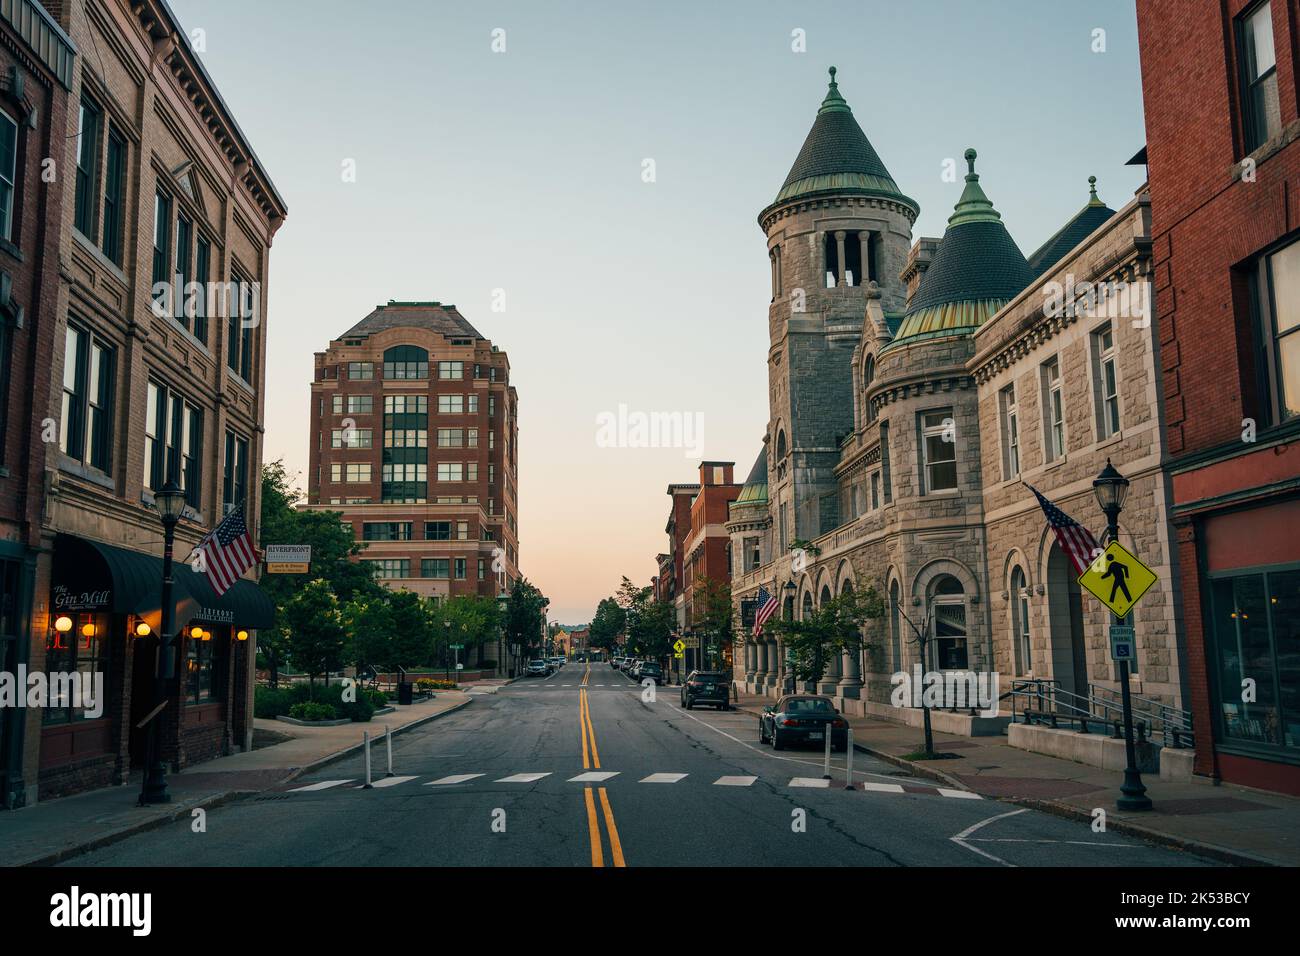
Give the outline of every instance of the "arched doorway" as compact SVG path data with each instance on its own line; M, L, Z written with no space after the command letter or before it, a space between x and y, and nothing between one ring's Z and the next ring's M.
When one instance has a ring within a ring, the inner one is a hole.
M1086 697L1088 681L1086 648L1084 642L1081 592L1071 563L1059 545L1054 542L1049 557L1047 570L1049 651L1051 659L1051 672L1059 689Z

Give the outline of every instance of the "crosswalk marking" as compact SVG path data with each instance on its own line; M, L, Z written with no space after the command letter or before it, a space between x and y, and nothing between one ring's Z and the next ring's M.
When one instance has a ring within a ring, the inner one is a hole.
M618 775L618 771L588 771L571 778L566 782L598 782L606 780Z
M791 779L788 785L790 787L821 788L829 788L831 781L823 778L800 777L796 777Z
M962 799L981 799L979 795L972 792L960 790L944 788L937 788L939 794L943 796Z
M417 778L414 776L394 776L380 779L373 782L373 788L385 788L395 786Z
M724 786L737 786L744 787L749 786L756 782L757 776L731 775L729 776L723 776L716 780L713 785Z
M895 784L864 782L861 786L864 791L896 793L904 793L904 789L901 785Z
M319 791L336 787L350 782L350 780L344 779L342 780L332 780L322 781L312 784L292 789L288 792L296 792Z
M529 773L520 773L498 779L494 782L503 783L531 783L550 775L550 772L533 772Z
M465 774L452 775L431 781L424 786L430 786L451 785L463 783L485 775L481 773L471 773Z
M689 775L685 773L654 773L638 781L641 783L666 783L670 784L678 782Z

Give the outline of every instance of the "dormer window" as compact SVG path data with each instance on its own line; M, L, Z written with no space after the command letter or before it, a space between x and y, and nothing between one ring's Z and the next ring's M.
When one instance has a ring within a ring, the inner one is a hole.
M427 379L429 375L428 352L421 348L409 345L391 347L384 352L383 371L383 379Z

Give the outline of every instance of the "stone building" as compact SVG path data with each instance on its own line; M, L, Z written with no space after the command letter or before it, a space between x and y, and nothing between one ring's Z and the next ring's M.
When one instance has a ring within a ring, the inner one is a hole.
M25 716L23 798L30 801L124 780L142 761L146 734L139 726L153 706L155 650L160 623L162 530L153 495L169 478L181 486L187 502L176 532L176 594L180 676L160 689L171 705L158 715L163 758L175 768L250 746L256 628L269 625L272 608L254 582L256 567L219 599L203 577L182 563L201 537L241 504L256 542L265 372L266 295L270 245L287 212L283 201L167 4L158 0L68 0L52 5L52 15L80 52L69 78L69 103L49 152L67 185L58 228L61 282L55 310L49 386L38 391L36 415L55 432L46 454L28 665L32 670L102 672L107 685L103 713L95 714L74 698Z
M899 190L839 93L833 71L829 91L779 198L760 215L772 261L773 300L769 310L769 423L755 467L730 510L727 527L738 559L733 585L743 652L736 655L736 678L751 690L772 695L795 688L781 640L769 631L755 640L744 623L760 584L779 598L784 618L803 618L837 594L871 587L884 599L885 616L866 625L863 646L830 662L820 681L797 688L833 695L848 713L889 713L890 675L919 663L932 670L969 670L1068 678L1077 643L1087 650L1078 673L1114 687L1090 618L1076 643L1069 628L1073 575L1063 576L1042 511L1021 476L1064 498L1081 522L1100 530L1101 519L1084 498L1108 451L1135 473L1133 507L1158 525L1166 516L1150 329L1117 328L1102 359L1117 358L1118 379L1096 400L1087 351L1100 341L1100 322L1051 323L1043 318L1044 286L1068 269L1091 280L1146 276L1146 200L1137 198L1118 216L1094 199L1028 260L1018 248L980 182L974 150L966 150L966 179L942 238L911 238L918 207ZM1143 657L1137 685L1174 703L1181 701L1172 597L1166 592L1142 605L1138 625ZM1051 352L1058 352L1066 405L1060 455L1043 464L1037 383ZM1011 561L1022 570L1030 607L1028 657L1021 658L1015 630ZM1158 569L1170 568L1167 528L1161 525L1126 538ZM1010 407L1025 424L1013 449L1004 437L1002 403L1012 383L1025 398ZM1102 436L1085 425L1102 412L1119 416ZM929 660L920 661L918 631L927 635ZM1013 472L1001 466L1011 452L1019 455Z
M381 583L432 597L471 594L494 597L518 580L518 400L507 355L480 334L451 304L391 301L379 306L317 353L311 390L308 507L339 512L366 548L360 560L370 564Z

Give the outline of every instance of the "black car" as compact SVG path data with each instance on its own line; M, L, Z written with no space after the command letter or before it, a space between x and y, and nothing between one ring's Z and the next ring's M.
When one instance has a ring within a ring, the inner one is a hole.
M824 748L827 733L831 734L832 750L841 751L847 749L848 723L837 711L830 697L812 695L788 695L779 699L775 705L765 707L759 719L759 734L761 743L771 742L776 751L798 743L814 743Z
M653 662L645 662L639 665L637 673L637 677L639 681L643 682L648 679L653 680L656 685L661 685L664 681L664 677L662 668L660 664Z
M692 709L696 704L703 703L710 704L720 709L730 709L730 680L727 674L720 672L712 672L695 670L688 675L681 691L681 703L684 709Z

